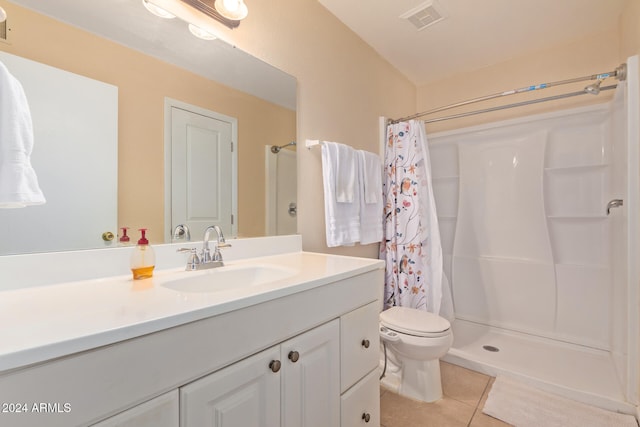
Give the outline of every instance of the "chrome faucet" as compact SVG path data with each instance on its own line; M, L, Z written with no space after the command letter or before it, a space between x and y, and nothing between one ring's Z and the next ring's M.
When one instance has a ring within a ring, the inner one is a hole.
M195 248L182 248L178 249L178 252L187 252L191 253L187 262L186 270L190 271L214 268L224 266L222 255L219 248L224 247L230 247L231 245L226 242L221 229L218 225L206 227L203 238L203 246L199 257L197 254ZM210 235L212 231L216 233L216 238L213 242L213 250L209 248Z
M223 234L221 228L217 225L213 225L215 226L210 226L205 229L203 240L203 246L201 256L201 263L219 262L222 263L222 255L219 249L221 247L230 246L226 242ZM211 230L215 232L217 237L214 241L213 256L209 247L209 242Z
M191 238L189 227L185 224L179 224L174 228L173 235L173 240L181 240L183 239L190 242Z

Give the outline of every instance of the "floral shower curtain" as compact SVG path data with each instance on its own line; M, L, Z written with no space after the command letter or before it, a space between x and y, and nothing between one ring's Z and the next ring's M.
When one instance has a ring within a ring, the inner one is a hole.
M423 122L412 120L387 126L387 143L385 151L383 184L385 201L384 218L384 240L381 246L381 259L386 260L385 293L385 307L398 306L421 309L453 319L450 289L442 268L443 264L440 236L431 181L431 170Z

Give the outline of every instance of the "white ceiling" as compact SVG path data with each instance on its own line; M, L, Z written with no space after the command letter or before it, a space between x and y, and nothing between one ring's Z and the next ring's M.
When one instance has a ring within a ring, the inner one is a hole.
M552 46L571 41L617 26L622 11L628 0L317 0L414 83L420 85L439 80L451 74L471 71ZM437 3L436 7L443 10L447 18L420 31L400 16L422 4Z
M41 13L147 54L205 77L293 110L296 108L296 82L295 78L220 40L210 41L201 40L191 35L185 23L176 18L169 20L158 18L147 11L140 0L11 0L11 2ZM7 21L11 26L11 15ZM128 64L119 64L124 68Z

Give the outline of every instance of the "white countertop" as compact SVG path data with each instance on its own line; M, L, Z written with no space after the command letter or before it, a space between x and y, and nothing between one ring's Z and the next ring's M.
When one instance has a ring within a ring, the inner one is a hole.
M285 278L249 287L235 288L232 282L226 290L209 293L187 293L165 288L162 284L174 279L204 274L214 270L187 272L183 267L154 272L153 278L135 281L128 275L0 292L0 372L36 363L113 343L235 310L313 288L384 267L380 260L301 252L283 254L226 262L225 268L250 264L271 265L288 270L290 275Z

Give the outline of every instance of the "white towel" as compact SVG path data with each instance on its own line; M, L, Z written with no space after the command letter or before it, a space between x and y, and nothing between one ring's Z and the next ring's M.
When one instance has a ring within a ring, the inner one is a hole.
M382 167L380 157L374 153L358 150L357 154L359 166L360 202L360 244L366 244L380 242L383 237Z
M365 203L369 204L374 203L378 203L382 198L382 165L379 156L373 153L361 150L358 150L358 153L363 180L363 186L361 186L364 196Z
M336 165L335 192L336 201L342 203L351 203L358 200L354 198L357 177L356 170L356 158L354 149L347 145L338 143L326 142L326 144L334 144L335 149L337 150Z
M353 196L354 202L348 203L338 202L336 196L336 178L339 152L337 143L323 142L321 147L322 151L323 184L324 190L326 235L327 247L333 247L345 245L349 246L354 244L360 240L360 195L359 186L355 184L355 179L354 177ZM356 172L357 162L354 162L354 172Z
M35 172L31 165L30 157L33 146L33 129L30 111L22 85L8 70L4 64L0 63L0 208L12 208L45 203L45 199L39 186Z

